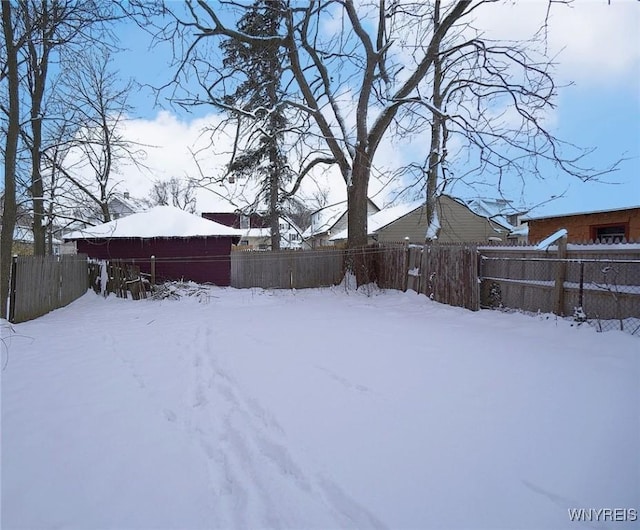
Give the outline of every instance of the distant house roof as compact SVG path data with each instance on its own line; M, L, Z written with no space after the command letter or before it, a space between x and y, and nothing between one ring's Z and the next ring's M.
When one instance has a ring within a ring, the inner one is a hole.
M311 219L312 223L302 235L306 238L311 237L315 235L325 233L331 229L347 211L347 201L341 201L341 202L321 208L312 213Z
M312 224L304 231L303 236L306 239L330 231L348 210L348 204L346 200L326 206L315 211L311 214L311 220ZM368 198L369 203L374 206L377 211L379 208L371 198Z
M126 192L122 195L119 195L112 198L109 202L109 207L113 209L114 203L119 202L125 209L129 210L129 213L135 213L143 211L148 208L147 204L142 200L130 196L128 192Z
M248 229L244 229L240 230L243 237L262 238L269 238L271 235L271 228L250 228Z
M368 217L368 235L373 235L387 226L405 216L424 206L425 202L423 198L419 200L410 202L386 208ZM477 216L488 219L497 225L507 230L511 230L514 228L503 216L495 215L490 216L486 213L482 213L473 208L466 202L455 197L447 196L468 209ZM329 239L335 241L347 239L347 230L342 231L334 235Z
M504 227L510 229L515 229L514 225L508 221L507 216L520 214L527 210L524 207L520 208L515 207L510 200L501 198L489 198L482 197L465 200L466 201L459 200L472 210L474 213L492 220Z
M241 237L241 231L203 218L171 206L158 206L146 211L131 215L100 225L78 230L64 236L65 240L90 239L137 238L199 237L216 236L230 236Z
M412 201L414 202L404 203L390 207L385 208L376 213L369 216L367 221L368 235L373 235L379 230L406 215L421 207L425 204L424 200ZM335 241L347 239L349 230L345 229L333 235L330 240Z
M536 215L523 217L523 221L539 220L563 217L567 217L581 215L585 215L615 212L640 209L640 205L636 205L634 206L628 206L616 208L582 211L572 212L568 212L556 214L548 214L536 216Z
M22 226L17 224L14 228L13 237L13 241L25 243L33 243L34 239L33 232L31 227Z

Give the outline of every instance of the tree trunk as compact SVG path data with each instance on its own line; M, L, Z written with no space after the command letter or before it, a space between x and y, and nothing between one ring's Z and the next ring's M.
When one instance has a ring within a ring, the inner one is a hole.
M372 282L372 275L364 248L368 244L367 225L369 168L362 163L354 164L354 172L352 180L347 188L348 216L348 242L349 252L346 267L355 275L357 287Z
M102 216L102 221L103 223L107 223L111 221L111 217L109 209L109 205L108 201L104 197L100 203L100 207Z
M15 175L18 141L20 129L19 120L19 82L17 52L15 47L11 11L11 2L1 2L3 33L4 33L7 67L7 77L9 97L9 106L7 135L5 141L4 172L4 199L2 223L2 228L0 236L0 318L7 318L8 314L7 301L9 293L9 288L12 254L13 233L15 227L17 211L16 200L16 182Z
M431 138L431 142L428 163L428 167L426 187L426 210L428 231L425 235L425 240L432 239L431 228L436 212L438 173L442 159L441 152L442 144L441 140L443 115L440 111L443 101L443 97L441 92L442 72L442 61L439 55L439 43L433 60L434 68L434 75L432 95L432 102L437 111L432 111ZM436 0L434 7L434 13L433 17L434 25L434 33L438 30L440 23L439 17L440 1Z
M270 233L271 231L271 250L280 250L281 246L281 237L279 225L280 216L279 193L280 174L281 168L278 146L272 144L269 150L269 201Z
M38 104L32 111L32 116L31 120L32 126L33 144L31 150L31 161L32 165L31 176L31 190L33 206L33 220L34 256L43 256L46 254L45 235L46 231L44 223L45 218L44 197L44 188L42 179L41 166L42 126L42 120L40 116L40 105Z
M368 197L368 186L370 175L369 159L366 153L359 149L354 159L351 178L347 178L348 228L348 244L349 248L353 248L366 246L368 242L367 229Z
M45 218L44 197L44 188L41 169L42 137L42 104L44 96L47 77L49 52L51 44L48 38L49 29L43 21L43 27L29 27L33 31L39 33L38 37L42 39L42 54L40 58L33 40L28 40L29 60L29 65L31 80L30 94L31 98L30 121L32 134L31 157L31 185L30 189L33 206L33 220L34 256L44 256L46 252L45 237L46 231L44 223ZM45 5L43 15L47 14Z

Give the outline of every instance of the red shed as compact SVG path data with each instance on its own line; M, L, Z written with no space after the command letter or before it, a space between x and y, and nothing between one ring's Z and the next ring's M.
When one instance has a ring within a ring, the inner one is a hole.
M230 285L230 254L232 244L236 244L241 236L240 231L169 206L158 206L147 211L118 219L105 224L79 230L65 236L65 240L76 241L78 251L96 259L121 259L139 265L142 272L150 273L151 256L155 256L156 280L191 280L197 282L209 282L222 286Z

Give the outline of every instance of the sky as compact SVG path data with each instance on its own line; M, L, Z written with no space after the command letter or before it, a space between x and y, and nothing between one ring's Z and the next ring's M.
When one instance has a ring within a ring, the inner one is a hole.
M578 146L595 150L586 161L593 167L608 167L623 158L617 171L601 178L601 182L582 183L576 179L550 172L541 180L531 179L506 185L504 190L508 198L527 207L535 206L531 215L612 208L640 204L640 3L632 0L613 0L609 6L606 0L579 0L570 7L555 4L551 12L549 32L549 53L556 58L556 80L559 85L570 85L558 90L557 106L549 118L556 136ZM219 122L220 117L213 108L198 108L190 113L167 102L169 91L161 92L159 97L142 85L131 100L135 114L127 125L126 136L147 145L146 170L133 167L122 167L120 187L137 196L146 196L153 180L173 177L198 177L201 170L208 176L218 175L227 160L225 156L211 157L199 169L193 162L192 152L208 149L208 136L204 131L208 125ZM170 47L161 45L150 47L150 36L135 25L122 25L117 31L122 46L129 49L114 59L114 68L143 84L159 86L168 82L172 75ZM476 24L486 30L488 36L515 39L527 38L535 31L546 12L546 1L531 0L491 6L478 11ZM319 186L329 189L329 202L346 199L345 184L339 176L332 174L320 179ZM482 187L454 186L449 192L467 199L476 196L496 197L498 191L490 185ZM216 194L200 191L198 197L198 210L222 209L223 201ZM374 179L370 192L382 206L392 199L391 187L382 188ZM381 150L376 161L380 164L398 155L391 146ZM216 137L216 148L230 143L230 138ZM302 190L310 197L317 187L310 183Z

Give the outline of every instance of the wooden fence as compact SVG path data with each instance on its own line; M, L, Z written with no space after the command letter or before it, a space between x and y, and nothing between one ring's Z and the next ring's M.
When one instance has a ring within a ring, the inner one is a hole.
M329 248L325 250L291 250L269 251L254 251L236 250L231 252L231 286L241 288L261 287L266 288L305 288L335 285L341 281L343 273L344 250Z
M152 256L151 263L151 280L147 278L150 276L142 274L140 270L140 266L128 261L119 259L105 260L95 260L89 263L89 282L91 286L96 293L102 293L105 297L114 292L118 298L129 298L129 293L134 300L138 300L146 298L155 282L155 261ZM106 285L102 285L102 281L106 281Z
M36 257L32 256L14 257L12 265L9 316L9 320L14 323L22 322L36 318L58 308L65 306L85 293L89 286L87 255L69 255Z
M231 286L239 288L253 287L272 288L303 288L335 285L341 281L347 268L355 270L358 277L365 282L375 282L382 288L405 290L409 288L440 302L475 310L479 309L477 252L475 245L447 245L433 244L422 246L400 244L371 245L358 249L345 250L334 248L319 250L271 251L233 251L231 257Z
M628 318L640 319L640 245L604 245L569 245L565 255L560 258L555 251L545 252L529 247L481 247L481 306L486 307L502 307L534 312L550 313L592 320L615 321L609 328L622 326L617 324Z
M476 246L469 244L434 244L421 246L411 245L408 249L407 288L426 295L433 300L443 303L476 311L480 309L480 296L478 280L478 255Z

